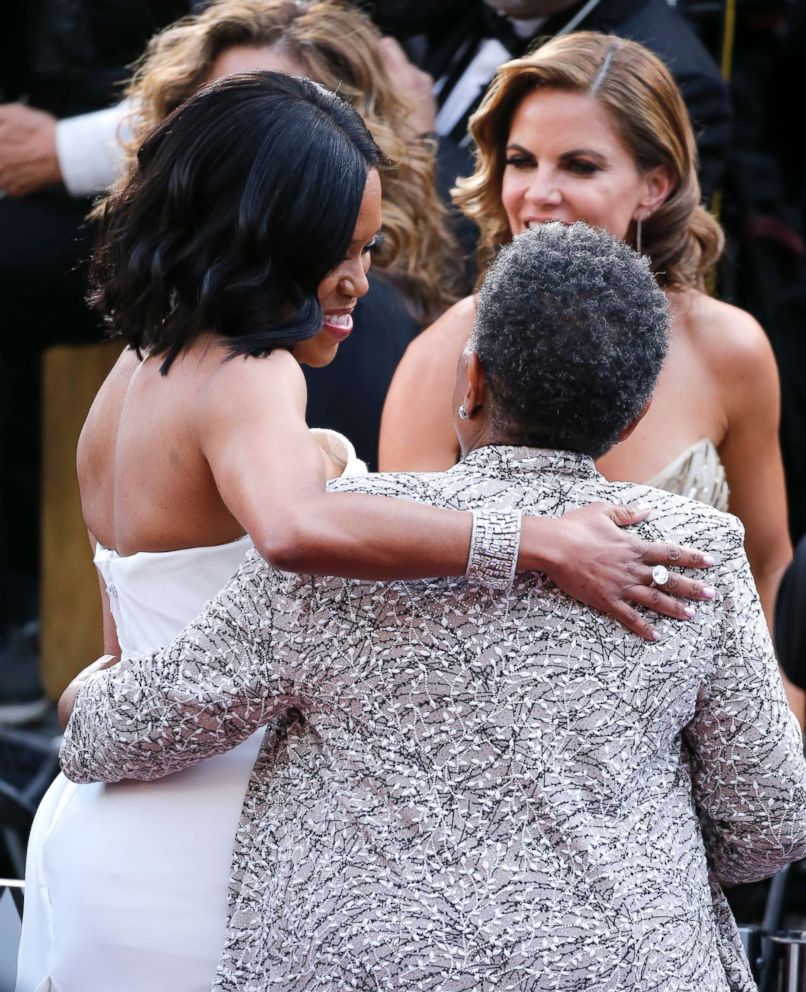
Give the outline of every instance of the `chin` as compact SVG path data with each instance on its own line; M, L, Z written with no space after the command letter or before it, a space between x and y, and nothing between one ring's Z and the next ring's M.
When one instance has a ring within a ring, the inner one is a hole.
M325 367L331 363L335 358L338 351L338 346L333 348L319 353L303 359L303 363L313 368L320 368Z
M294 349L292 353L300 365L304 365L313 368L325 367L333 361L338 351L339 343L332 340L320 341L316 339L310 339L303 342Z

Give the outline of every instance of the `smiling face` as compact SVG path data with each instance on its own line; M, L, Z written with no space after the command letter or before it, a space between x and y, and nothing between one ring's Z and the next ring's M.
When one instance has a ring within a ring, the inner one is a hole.
M333 360L339 345L352 331L352 312L358 299L366 294L368 287L367 275L371 262L370 250L379 242L381 223L381 186L378 170L372 169L369 173L352 240L345 258L319 285L317 295L324 314L324 324L319 334L300 343L292 350L299 363L319 367L326 365Z
M353 324L351 315L357 300L368 291L367 274L371 265L370 251L379 240L381 224L381 186L378 172L374 168L369 173L353 237L346 257L320 284L317 295L325 317L323 327L319 334L300 343L293 350L293 354L301 364L319 367L329 364L335 356L339 344L351 334ZM291 75L306 76L306 70L280 44L266 46L235 46L225 49L214 61L208 77L208 82L233 74L254 71L273 71Z
M605 107L593 97L584 94L547 89L537 89L522 100L513 116L507 143L501 198L512 234L516 235L532 224L550 221L569 223L585 221L633 244L634 221L647 218L668 195L671 179L663 166L643 173L639 170L631 152L619 136Z

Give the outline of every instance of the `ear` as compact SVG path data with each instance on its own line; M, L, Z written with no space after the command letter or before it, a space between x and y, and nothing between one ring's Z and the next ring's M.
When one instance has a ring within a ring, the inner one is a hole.
M484 406L487 400L487 389L486 380L483 368L477 354L471 351L467 355L466 375L467 379L463 404L468 414L472 416L475 411Z
M661 165L648 170L644 175L644 190L633 219L644 221L654 213L668 198L675 184L675 176L673 170L668 165Z
M617 443L620 443L626 440L632 433L649 410L652 402L652 398L651 395L638 414L623 430L620 434Z

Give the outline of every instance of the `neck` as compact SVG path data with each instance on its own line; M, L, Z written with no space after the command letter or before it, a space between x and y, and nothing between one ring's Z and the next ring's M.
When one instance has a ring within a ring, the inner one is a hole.
M526 446L533 446L528 439L515 434L498 430L487 429L477 432L471 439L460 439L460 446L463 457L475 450L487 446L511 446L515 447Z

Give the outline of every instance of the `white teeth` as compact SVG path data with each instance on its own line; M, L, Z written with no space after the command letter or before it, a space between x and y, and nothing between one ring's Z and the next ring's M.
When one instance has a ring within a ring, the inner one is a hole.
M351 314L326 314L325 317L327 323L338 326L345 327L349 327L351 322Z

